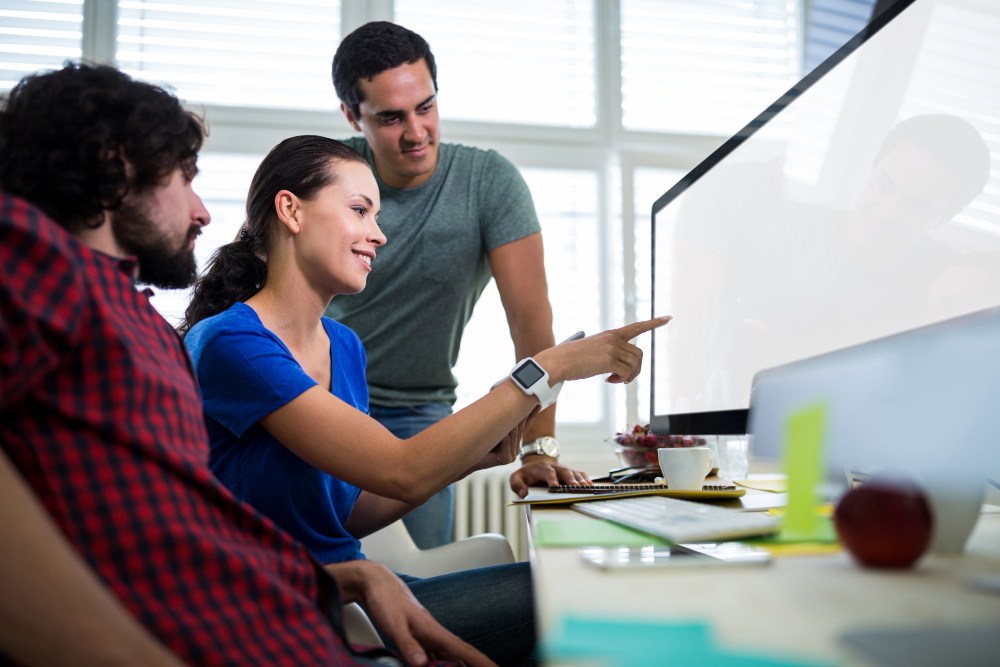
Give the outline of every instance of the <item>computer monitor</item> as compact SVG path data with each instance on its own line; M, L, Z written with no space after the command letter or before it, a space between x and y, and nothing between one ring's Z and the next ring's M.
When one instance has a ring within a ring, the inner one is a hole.
M752 379L757 371L1000 304L1000 106L1000 3L984 0L901 0L874 19L871 24L661 196L652 207L653 314L673 314L673 322L653 333L651 347L651 423L655 433L744 434Z

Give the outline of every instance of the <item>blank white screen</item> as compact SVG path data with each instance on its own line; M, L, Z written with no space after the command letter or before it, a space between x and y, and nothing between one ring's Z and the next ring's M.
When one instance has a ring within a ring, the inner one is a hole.
M1000 303L1000 174L997 166L1000 140L1000 4L983 0L917 0L780 111L729 153L726 145L705 163L713 165L689 186L672 189L658 204L663 207L654 215L654 311L676 319L655 333L653 415L747 408L753 373L759 370ZM887 147L887 138L895 127L903 139Z

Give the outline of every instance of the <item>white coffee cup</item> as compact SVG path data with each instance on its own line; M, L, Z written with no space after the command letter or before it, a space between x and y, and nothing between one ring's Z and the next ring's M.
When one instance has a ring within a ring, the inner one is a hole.
M661 471L669 489L678 490L699 490L703 488L705 478L713 467L713 451L708 447L671 447L657 449L659 464Z

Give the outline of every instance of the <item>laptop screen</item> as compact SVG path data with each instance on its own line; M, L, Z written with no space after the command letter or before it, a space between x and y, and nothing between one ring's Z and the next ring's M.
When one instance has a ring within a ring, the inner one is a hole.
M822 410L825 468L833 474L846 470L907 472L926 478L1000 478L1000 410L996 410L1000 388L1000 307L981 311L762 371L754 377L750 414L751 446L755 458L778 460L783 458L791 416L817 407Z

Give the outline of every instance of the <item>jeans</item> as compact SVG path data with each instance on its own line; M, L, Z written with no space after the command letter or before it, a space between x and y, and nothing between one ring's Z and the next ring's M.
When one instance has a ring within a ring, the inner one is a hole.
M421 506L413 510L402 519L417 546L421 549L433 548L453 541L454 505L454 492L452 486L447 486L431 497ZM453 409L449 403L432 403L403 407L382 407L374 405L370 407L370 415L378 421L398 438L409 438L451 414Z
M400 574L414 595L439 623L487 655L500 665L532 665L536 663L530 658L536 642L535 618L530 567L527 562L485 567L422 579Z

